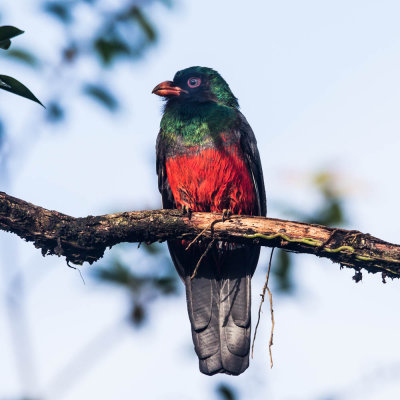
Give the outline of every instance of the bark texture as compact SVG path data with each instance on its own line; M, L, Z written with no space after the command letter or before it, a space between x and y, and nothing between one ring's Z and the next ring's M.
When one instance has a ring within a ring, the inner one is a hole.
M43 255L52 254L65 257L68 262L80 264L86 261L91 264L101 258L107 248L123 242L151 242L177 238L188 240L220 240L281 248L289 251L312 254L326 258L356 270L355 281L362 279L361 268L373 273L381 272L383 277L400 278L400 245L392 244L361 232L271 218L242 216L233 215L223 222L222 214L197 212L185 216L180 210L159 210L126 212L80 218L75 218L56 211L51 211L0 192L0 230L11 232L28 241L32 241L37 248L41 249Z

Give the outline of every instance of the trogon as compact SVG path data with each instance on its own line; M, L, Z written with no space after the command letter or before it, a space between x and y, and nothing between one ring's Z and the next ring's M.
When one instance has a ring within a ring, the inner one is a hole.
M172 81L162 82L153 89L153 93L163 97L166 101L156 145L156 166L163 207L167 209L181 209L185 211L224 212L235 214L266 216L266 199L261 162L254 133L239 108L238 101L221 75L211 68L195 66L177 72ZM188 248L188 241L176 240L168 241L169 250L176 269L184 283L186 288L187 305L195 350L198 356L200 371L208 375L219 373L238 375L247 369L249 362L251 319L251 279L258 262L260 247L220 241L211 243L201 239ZM194 274L196 266L202 256L202 260Z

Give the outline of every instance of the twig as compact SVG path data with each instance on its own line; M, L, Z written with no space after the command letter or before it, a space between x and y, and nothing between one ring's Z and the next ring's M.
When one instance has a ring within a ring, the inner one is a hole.
M212 227L213 222L212 222L201 231L188 245L185 250L187 251L208 229Z
M69 264L69 261L67 261L67 266L72 269L77 270L79 274L84 285L86 285L85 281L81 272L80 269L76 267Z
M199 267L203 259L207 254L211 248L215 241L215 239L213 239L208 245L207 247L199 259L194 270L193 274L191 275L191 279L193 279L196 275Z
M274 325L275 325L273 312L272 301L272 294L268 288L268 284L271 266L273 254L275 248L272 248L270 256L269 265L268 267L266 279L261 296L261 301L259 306L257 323L255 329L253 340L251 353L251 357L253 358L255 341L260 319L262 309L262 305L265 299L265 294L268 290L270 302L271 316L272 325L271 328L271 334L269 344L269 349L271 364L271 369L273 365L271 347L273 344L273 337Z
M211 233L213 236L213 228L216 223L220 222L224 222L228 219L224 219L224 215L223 218L218 218L213 221L204 228L189 244L186 248L185 250L187 251L205 232L209 229L211 229Z

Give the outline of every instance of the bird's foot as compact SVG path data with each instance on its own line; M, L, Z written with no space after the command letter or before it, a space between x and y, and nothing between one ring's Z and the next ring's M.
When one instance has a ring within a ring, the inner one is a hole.
M222 221L225 222L232 214L232 212L228 209L224 209L222 212Z
M187 215L190 221L192 215L192 211L189 206L183 205L182 208L182 213L183 215Z

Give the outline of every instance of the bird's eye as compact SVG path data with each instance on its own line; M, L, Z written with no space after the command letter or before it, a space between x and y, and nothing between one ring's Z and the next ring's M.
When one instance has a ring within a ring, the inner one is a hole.
M200 86L201 82L201 80L200 78L192 77L188 79L187 83L190 88L195 88L199 86Z

